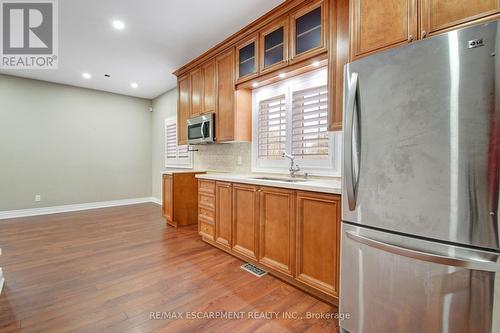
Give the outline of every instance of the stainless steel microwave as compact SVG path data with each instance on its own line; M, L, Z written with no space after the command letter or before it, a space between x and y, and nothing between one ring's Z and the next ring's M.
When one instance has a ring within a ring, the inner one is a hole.
M199 144L205 144L214 142L214 114L207 114L203 115L186 120L187 126L187 138L188 144L192 145Z

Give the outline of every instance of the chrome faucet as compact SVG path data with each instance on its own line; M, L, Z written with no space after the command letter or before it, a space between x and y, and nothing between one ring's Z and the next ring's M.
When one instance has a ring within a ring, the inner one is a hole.
M292 155L286 153L286 152L282 152L282 157L290 159L290 165L289 169L290 175L292 178L295 178L297 172L301 170L300 169L299 165L295 163L295 157Z

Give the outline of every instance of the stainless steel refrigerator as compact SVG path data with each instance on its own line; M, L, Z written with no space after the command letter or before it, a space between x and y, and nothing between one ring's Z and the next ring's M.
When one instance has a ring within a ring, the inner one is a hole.
M355 61L345 66L343 191L340 296L340 311L350 316L340 322L341 329L352 333L389 332L500 332L500 250L498 206L499 202L500 138L500 25L498 21L446 33Z

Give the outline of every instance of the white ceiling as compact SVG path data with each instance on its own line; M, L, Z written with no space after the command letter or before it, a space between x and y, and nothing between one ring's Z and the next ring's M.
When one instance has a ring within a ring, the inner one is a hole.
M176 86L176 79L172 72L223 40L284 1L280 0L192 0L188 1L174 0L60 0L59 5L59 70L2 70L0 73L66 84L117 93L151 99L156 97ZM111 22L116 19L123 20L127 27L119 32L112 27ZM92 74L92 79L86 81L82 76L83 71ZM130 87L130 82L137 82L139 86L136 90ZM104 73L110 73L111 78L104 77Z

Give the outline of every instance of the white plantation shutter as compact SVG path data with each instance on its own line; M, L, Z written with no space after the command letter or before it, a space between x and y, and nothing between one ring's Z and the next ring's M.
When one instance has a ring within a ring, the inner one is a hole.
M171 119L165 119L165 167L183 167L192 168L192 161L191 154L188 149L188 145L177 145L177 124L175 118Z
M266 159L280 159L283 151L285 151L286 145L286 132L287 128L286 121L286 104L285 95L281 95L266 100L260 101L258 115L258 157Z
M324 159L328 158L329 152L329 140L327 130L328 102L328 87L326 85L308 89L292 92L292 154L298 158L307 159Z
M186 145L180 145L182 146L178 146L178 158L181 159L185 159L189 158L189 153L188 146Z
M172 123L170 124L166 124L166 132L165 136L166 146L166 158L169 159L176 159L177 157L177 150L178 152L177 143L177 128L176 123Z

